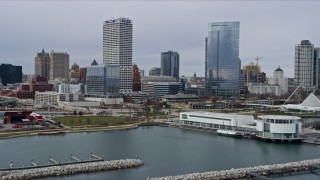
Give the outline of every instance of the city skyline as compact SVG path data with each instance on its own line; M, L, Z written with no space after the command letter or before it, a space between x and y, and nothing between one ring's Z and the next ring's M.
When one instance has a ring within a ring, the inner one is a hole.
M243 65L253 62L256 56L265 57L259 63L268 77L272 76L272 72L279 66L284 70L286 77L293 77L294 59L294 47L302 40L310 40L316 47L320 46L320 34L316 32L319 26L315 23L318 12L315 10L320 6L319 2L251 2L246 1L236 2L209 2L205 1L195 2L191 1L179 2L142 2L138 1L130 2L103 2L99 1L89 2L84 1L78 2L53 2L49 1L43 2L15 2L0 1L0 22L4 25L0 32L1 36L0 47L0 62L23 66L23 73L28 74L34 74L34 69L30 64L33 60L36 53L44 49L48 51L52 50L70 53L70 64L76 62L82 67L89 66L93 59L97 59L98 63L102 63L102 32L101 23L107 19L125 17L132 19L134 24L133 33L133 58L132 62L137 64L141 69L149 70L155 66L160 66L160 52L173 49L180 53L180 75L192 76L195 71L198 76L204 76L205 52L204 44L208 23L224 21L241 21L240 46L240 58ZM145 11L141 12L138 7L143 5L147 7ZM61 13L57 14L52 13L59 7ZM168 13L164 14L161 9L165 8ZM90 12L84 16L82 12Z

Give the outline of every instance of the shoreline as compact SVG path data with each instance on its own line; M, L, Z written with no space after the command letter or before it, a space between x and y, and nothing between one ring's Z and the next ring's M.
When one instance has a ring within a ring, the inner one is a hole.
M141 121L140 123L136 123L127 125L111 126L101 127L102 126L90 127L76 127L72 129L53 129L43 130L25 131L6 131L0 132L0 140L10 139L15 138L23 137L34 136L39 135L37 136L50 135L55 135L67 133L73 133L88 132L92 132L107 131L122 130L135 129L139 127L139 124L141 124Z

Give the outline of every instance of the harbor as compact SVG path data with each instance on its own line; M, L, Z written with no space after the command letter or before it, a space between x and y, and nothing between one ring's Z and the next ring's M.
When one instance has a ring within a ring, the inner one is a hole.
M1 151L0 156L1 160L0 164L0 168L7 168L12 160L14 163L14 167L21 167L24 165L30 165L30 160L33 158L38 165L47 164L49 155L55 160L63 162L72 161L70 153L77 158L83 160L90 159L90 152L93 151L97 156L105 155L104 159L108 161L123 159L143 159L144 165L137 168L130 168L114 171L106 171L86 173L82 173L72 176L49 176L41 178L47 180L54 180L58 179L71 180L99 179L114 180L120 180L124 179L137 180L145 179L155 177L162 177L199 172L204 172L217 171L226 169L251 167L255 166L271 164L279 164L300 161L307 159L315 159L320 157L319 149L320 147L302 143L301 144L291 143L268 143L261 141L255 141L244 138L232 138L218 135L214 133L207 133L199 131L168 127L151 126L123 131L115 131L83 133L66 133L62 136L58 135L49 135L25 137L1 140L0 143ZM55 148L55 152L49 150ZM81 166L81 164L77 164L74 166ZM34 148L25 148L30 146ZM34 170L43 168L34 168Z

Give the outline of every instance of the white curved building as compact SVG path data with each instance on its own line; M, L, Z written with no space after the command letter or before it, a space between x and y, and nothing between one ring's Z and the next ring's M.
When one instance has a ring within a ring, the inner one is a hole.
M302 125L301 118L299 117L293 116L271 115L260 115L262 116L258 116L258 120L256 120L257 137L265 139L278 140L299 140L302 138L298 135L300 134L302 129Z

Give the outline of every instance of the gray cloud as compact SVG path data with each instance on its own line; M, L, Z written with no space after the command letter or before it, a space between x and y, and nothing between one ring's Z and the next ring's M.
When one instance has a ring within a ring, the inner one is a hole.
M320 33L318 33L319 25L316 21L320 14L318 10L320 6L320 2L314 1L303 2L295 1L270 2L264 1L255 2L251 1L230 1L226 2L220 1L155 1L151 2L145 1L122 1L118 2L112 1L66 1L31 1L27 2L17 1L0 1L0 63L23 64L23 71L30 74L34 72L33 61L37 51L41 51L43 47L47 52L52 50L70 53L70 64L76 62L81 66L88 66L94 58L102 63L102 21L115 17L127 17L133 20L133 61L142 69L148 70L154 66L160 66L160 53L169 50L178 51L180 55L181 75L191 76L195 72L200 76L204 76L204 40L207 35L207 26L209 22L222 21L240 21L240 56L243 65L254 61L254 57L259 56L265 57L259 63L269 77L279 64L288 76L293 76L294 46L304 39L309 39L316 46L320 46Z

